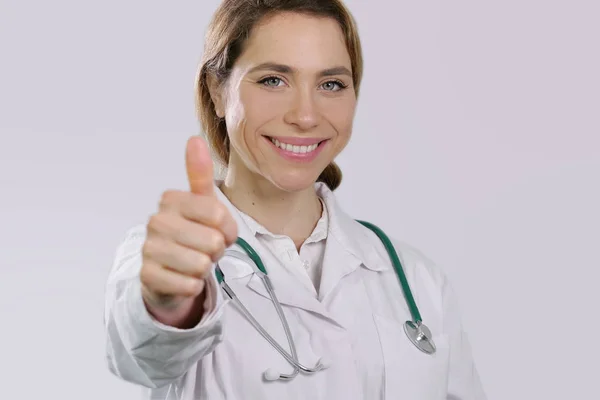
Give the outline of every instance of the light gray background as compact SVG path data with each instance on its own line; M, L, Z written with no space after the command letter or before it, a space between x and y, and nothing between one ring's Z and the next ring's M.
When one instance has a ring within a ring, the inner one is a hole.
M600 166L600 7L598 1L374 1L347 1L359 24L365 51L365 75L352 142L339 160L345 175L339 196L350 214L378 223L389 233L420 248L445 269L458 292L482 379L490 399L600 399L600 324L599 320ZM193 106L193 81L207 23L219 1L0 1L0 197L0 317L0 396L4 399L138 399L139 389L110 376L104 361L103 303L104 285L116 248L126 229L153 214L162 190L186 187L183 151L188 136L199 132Z

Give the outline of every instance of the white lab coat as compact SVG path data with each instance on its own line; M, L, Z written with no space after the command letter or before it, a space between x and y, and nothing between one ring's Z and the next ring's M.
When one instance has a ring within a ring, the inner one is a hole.
M213 275L210 286L214 307L196 327L185 331L163 325L149 315L142 301L139 277L141 262L140 252L145 236L145 226L134 227L119 248L107 283L105 313L107 361L110 371L122 379L145 387L145 398L154 400L247 399L373 400L378 399L437 400L484 400L485 396L473 360L467 336L462 327L456 299L442 271L415 248L398 241L394 243L424 322L431 329L437 349L435 355L427 355L415 348L405 335L402 324L411 318L400 284L383 245L375 234L352 219L336 203L334 194L321 182L315 185L329 212L329 227L318 299L310 294L286 268L284 254L270 254L249 231L238 212L217 187L216 192L229 208L238 223L238 233L261 255L291 328L301 363L312 367L322 355L329 361L330 367L313 375L300 374L292 381L264 381L262 375L269 367L286 374L293 368L250 324L243 315L218 287ZM284 330L261 280L254 274L252 266L232 257L226 257L220 263L227 281L244 304L270 334L285 348L289 350Z

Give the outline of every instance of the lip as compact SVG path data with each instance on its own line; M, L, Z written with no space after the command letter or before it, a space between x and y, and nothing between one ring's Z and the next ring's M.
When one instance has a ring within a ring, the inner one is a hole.
M316 138L294 137L270 136L264 136L270 138L277 139L279 142L292 145L303 146L308 146L319 143L323 141L327 140L327 138Z
M309 163L316 159L326 145L330 141L327 139L321 139L311 138L313 139L305 138L312 141L309 142L301 142L306 144L298 144L298 146L302 146L315 144L319 143L316 149L309 153L295 153L291 151L284 150L278 147L272 142L271 137L264 136L264 138L273 149L283 158L288 161L299 163ZM286 142L282 142L291 145L294 143Z

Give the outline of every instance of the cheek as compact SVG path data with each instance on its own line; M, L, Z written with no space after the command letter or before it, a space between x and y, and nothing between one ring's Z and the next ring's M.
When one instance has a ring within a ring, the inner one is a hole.
M246 111L243 103L239 97L230 96L227 100L226 117L226 122L230 136L232 136L237 137L238 133L245 123L246 117ZM232 137L232 141L234 138Z
M264 158L260 153L261 127L271 120L276 117L279 111L277 107L281 108L281 102L274 101L272 94L267 93L259 88L242 84L234 99L230 97L227 120L228 131L232 144L247 162L254 160Z
M255 86L248 85L247 87L242 87L240 91L240 101L245 111L247 126L253 128L252 133L266 123L276 118L282 111L285 106L280 96L275 95Z
M348 140L351 135L356 105L356 100L352 99L340 99L340 102L332 103L327 111L328 119L342 140Z

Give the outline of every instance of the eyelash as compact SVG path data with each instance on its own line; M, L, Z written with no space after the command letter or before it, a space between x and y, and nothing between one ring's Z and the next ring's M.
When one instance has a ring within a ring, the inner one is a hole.
M332 79L323 83L321 86L328 83L333 83L338 85L340 89L336 90L325 90L328 91L334 92L336 91L340 91L347 88L348 86L341 81L336 79ZM283 81L283 79L277 76L268 76L258 81L258 83L262 84L268 87L272 87L265 84L268 81L272 79L277 79L281 81Z

